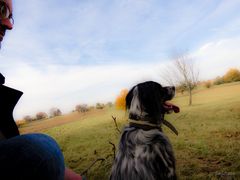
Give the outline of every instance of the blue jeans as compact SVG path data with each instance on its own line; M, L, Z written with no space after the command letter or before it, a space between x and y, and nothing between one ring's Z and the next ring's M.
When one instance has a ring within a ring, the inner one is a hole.
M0 179L3 180L64 180L64 171L65 169L63 156L59 147L55 140L48 136L43 134L27 134L25 135L20 135L6 140L0 141Z

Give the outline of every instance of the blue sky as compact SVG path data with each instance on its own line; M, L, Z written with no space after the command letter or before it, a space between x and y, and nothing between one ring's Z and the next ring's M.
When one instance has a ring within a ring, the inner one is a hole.
M200 79L210 79L223 74L230 67L240 67L240 0L196 0L192 1L182 0L85 0L69 0L65 1L53 0L44 1L32 0L17 1L13 0L15 25L13 30L8 32L4 40L0 54L0 70L6 77L6 85L19 89L25 92L14 112L15 118L20 118L25 115L33 115L39 111L47 111L53 107L59 107L65 112L72 110L76 104L84 103L93 104L97 102L113 101L121 89L130 87L137 82L148 80L162 81L161 73L170 61L171 53L177 50L187 51L195 60L200 70Z

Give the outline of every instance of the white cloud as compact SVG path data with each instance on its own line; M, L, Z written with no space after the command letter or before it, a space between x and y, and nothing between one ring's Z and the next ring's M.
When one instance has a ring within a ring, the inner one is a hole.
M97 102L102 102L113 101L122 88L129 88L139 82L149 80L153 80L163 82L160 76L167 66L168 61L161 63L152 63L146 60L145 64L137 63L122 63L107 65L84 66L78 65L70 65L50 64L38 67L30 65L26 63L20 63L14 64L14 60L11 65L1 65L3 74L6 76L6 85L10 86L17 89L22 90L24 94L16 108L15 115L16 118L22 118L22 116L28 114L33 115L39 111L43 111L48 112L49 109L53 107L58 107L65 112L73 110L75 105L81 103L95 104ZM229 68L234 67L240 68L240 54L238 46L240 42L240 37L234 38L224 39L204 44L196 51L191 53L196 60L200 70L200 79L202 80L214 78L223 75ZM8 68L12 66L16 68Z
M192 53L192 54L197 61L198 66L199 64L200 71L200 75L201 79L210 79L218 76L222 76L228 69L233 68L240 68L240 50L239 52L240 37L237 37L233 38L229 38L207 43L197 50L196 52Z
M73 0L60 2L56 0L49 1L27 0L23 1L15 1L14 8L15 25L12 32L7 32L0 54L0 72L6 76L6 81L8 86L24 91L24 94L16 108L15 114L16 118L20 118L24 115L33 114L39 111L47 111L54 106L70 111L78 103L94 103L98 101L104 101L113 100L122 88L128 88L140 81L149 80L160 80L161 71L165 65L161 64L172 48L183 48L194 47L204 41L210 41L201 46L197 51L192 53L195 57L200 68L200 75L202 79L208 79L221 75L230 67L239 66L239 48L240 38L234 38L234 33L239 35L239 14L234 14L239 4L239 0L227 1L195 1L190 3L150 0L121 0L83 1Z
M73 66L53 65L49 65L41 69L24 64L19 63L17 69L9 69L5 71L6 81L6 85L25 92L23 96L16 107L15 116L17 118L22 118L23 115L33 115L39 111L43 111L48 112L49 109L53 107L58 107L65 112L73 110L75 105L81 103L95 104L97 102L102 102L113 101L122 88L130 88L136 83L141 81L152 80L159 81L160 79L159 72L162 65L160 64L153 64L149 63L145 64L120 64L96 66Z

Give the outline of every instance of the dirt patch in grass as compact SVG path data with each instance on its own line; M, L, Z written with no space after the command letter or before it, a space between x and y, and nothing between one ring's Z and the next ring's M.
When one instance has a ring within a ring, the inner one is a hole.
M84 113L74 112L63 116L59 116L52 118L41 120L35 121L28 123L24 126L19 129L21 134L37 132L41 132L41 131L49 129L55 127L70 123L72 122L79 121L83 120L92 116L96 116L97 115L101 116L107 111L103 109L101 110L96 110L98 109Z
M240 131L235 131L237 132L226 132L224 135L225 138L235 138L240 140Z
M217 137L227 139L240 140L240 131L212 131L212 133L211 131L212 135Z
M199 157L198 156L197 161L201 166L202 173L203 172L211 173L214 172L221 170L224 167L228 167L232 165L232 163L225 160L221 157L217 157L207 158L203 157Z

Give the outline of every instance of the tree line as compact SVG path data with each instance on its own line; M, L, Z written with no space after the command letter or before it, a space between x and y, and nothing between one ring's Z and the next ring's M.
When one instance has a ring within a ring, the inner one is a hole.
M223 76L219 76L214 79L205 81L198 81L198 71L193 71L195 70L193 64L188 64L187 59L187 58L182 56L178 58L177 58L173 65L177 66L174 72L177 77L176 79L176 76L170 77L172 78L164 79L171 85L175 85L177 93L183 94L183 93L187 92L189 96L189 105L193 104L192 103L192 90L198 86L205 86L206 88L210 88L214 85L219 85L221 84L235 82L240 81L240 70L236 68L230 68ZM116 109L123 110L127 109L126 108L125 99L127 95L128 91L127 89L122 89L119 94L116 98L115 103ZM166 72L170 75L172 73Z
M17 125L20 126L25 124L26 123L34 121L41 120L49 118L57 117L58 116L62 116L62 112L59 108L53 107L55 108L51 108L48 113L41 111L36 113L35 116L25 115L22 120L20 120L16 121ZM91 110L96 109L104 109L106 107L112 107L113 105L112 101L107 103L96 103L96 105L94 106L89 106L86 104L77 104L72 112L85 113Z
M198 81L198 70L194 68L192 61L190 61L189 57L185 55L175 57L173 64L174 67L172 72L165 72L169 75L165 76L169 78L165 79L170 85L176 85L176 92L183 94L185 91L188 92L189 98L189 105L193 104L192 103L192 90L198 86L203 84L206 88L210 88L211 86L240 81L240 70L236 68L232 68L227 71L223 76L219 76L212 80L204 81ZM115 99L115 103L109 102L105 104L103 103L98 103L94 106L89 106L86 104L80 104L76 105L74 110L71 112L85 113L93 109L103 109L106 107L111 107L115 105L116 109L125 110L126 108L125 99L127 95L128 91L127 89L122 89L119 94ZM50 118L63 115L59 108L51 108L48 115L46 112L40 112L36 113L35 117L27 115L23 117L23 122L28 122ZM20 120L18 124L22 124ZM170 75L175 74L174 77Z

